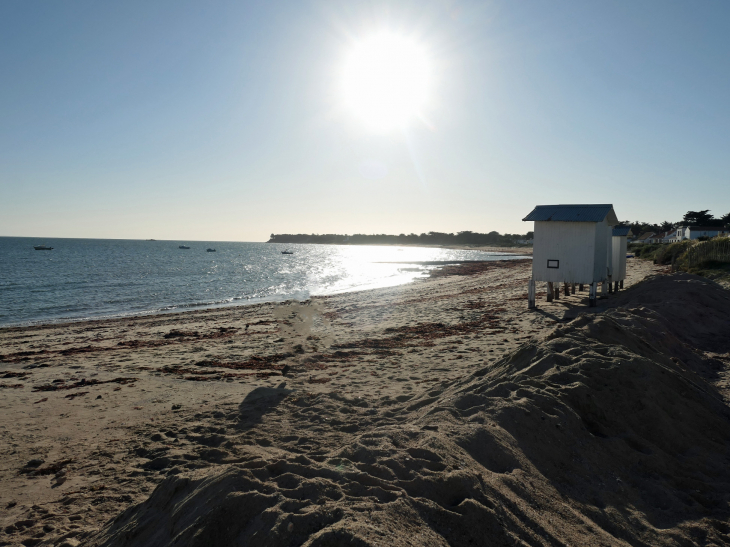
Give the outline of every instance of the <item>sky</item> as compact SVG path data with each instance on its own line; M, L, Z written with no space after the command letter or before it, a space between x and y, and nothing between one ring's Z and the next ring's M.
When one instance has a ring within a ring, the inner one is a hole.
M477 232L524 233L533 228L520 220L538 203L613 203L619 220L679 221L686 211L708 209L718 217L730 212L730 3L724 1L476 1L440 0L356 1L127 1L123 2L6 0L0 3L0 236L123 238L222 241L266 241L271 233L366 233ZM357 46L384 32L416 44L428 63L427 98L415 114L388 129L374 128L343 98L342 71Z

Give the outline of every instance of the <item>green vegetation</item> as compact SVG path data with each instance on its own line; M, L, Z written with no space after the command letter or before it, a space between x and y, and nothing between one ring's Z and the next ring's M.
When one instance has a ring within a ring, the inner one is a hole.
M668 246L663 244L636 244L632 243L628 245L628 251L633 253L636 257L649 260L655 260L657 252L663 247Z
M668 244L629 244L628 249L638 258L650 260L657 264L667 265L674 264L675 269L703 276L730 286L730 238L714 238L707 241L689 240Z

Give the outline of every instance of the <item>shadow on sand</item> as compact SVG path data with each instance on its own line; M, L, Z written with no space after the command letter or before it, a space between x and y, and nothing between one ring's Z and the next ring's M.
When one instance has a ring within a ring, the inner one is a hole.
M286 388L286 382L281 382L277 387L259 387L249 392L239 406L239 420L238 427L242 429L247 429L255 425L260 422L263 416L278 406L281 401L294 390Z

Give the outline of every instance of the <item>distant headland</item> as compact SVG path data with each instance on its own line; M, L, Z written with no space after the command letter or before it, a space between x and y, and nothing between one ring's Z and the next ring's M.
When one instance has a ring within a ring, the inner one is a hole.
M357 234L351 235L329 234L271 234L268 243L282 243L291 244L295 243L357 245L464 245L513 246L522 245L532 245L533 232L522 234L501 234L495 231L487 233L480 233L468 231L455 233L432 232L417 234L402 234L398 235L376 234Z

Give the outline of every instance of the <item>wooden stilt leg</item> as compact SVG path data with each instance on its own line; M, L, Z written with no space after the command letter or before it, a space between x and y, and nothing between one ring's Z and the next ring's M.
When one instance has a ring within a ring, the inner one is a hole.
M528 287L528 309L536 309L536 290L535 283L534 279L530 279Z
M554 292L553 294L554 300L558 300L560 297L560 286L559 282L555 282L554 285Z
M624 287L624 282L622 279L620 282L620 289L623 289Z
M608 293L611 294L613 293L613 284L609 276L608 287Z
M576 285L577 284L573 283L571 285L571 294L574 295L575 295L576 289Z
M584 290L584 284L579 284L579 292L583 292Z
M596 298L597 286L595 282L590 284L589 293L589 307L595 307L596 305Z
M605 281L601 283L601 296L606 296L607 294L607 282Z
M564 283L564 295L567 296L565 297L570 296L570 287L568 283Z
M547 286L547 302L552 302L553 300L553 283L548 281Z
M614 283L614 292L617 293L619 292L619 282L617 281L615 282Z

